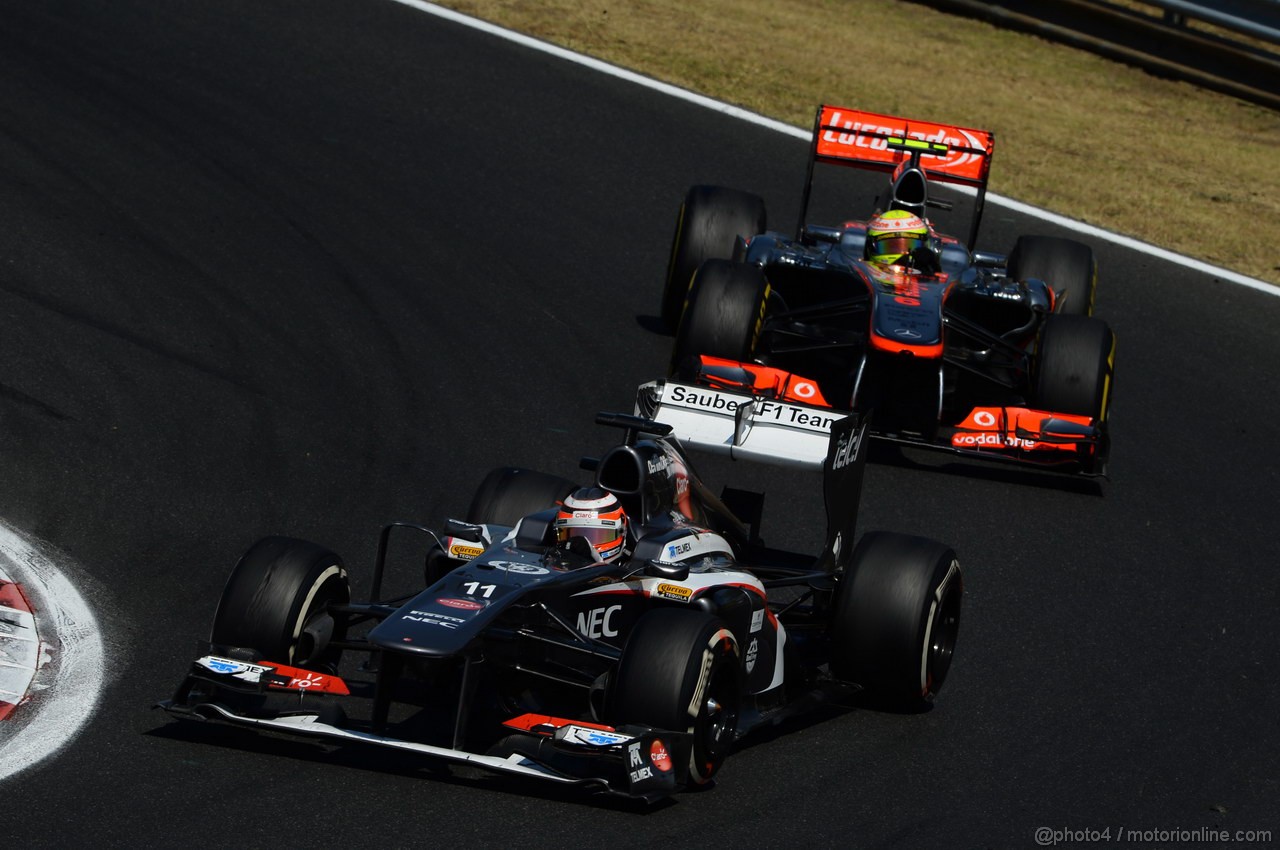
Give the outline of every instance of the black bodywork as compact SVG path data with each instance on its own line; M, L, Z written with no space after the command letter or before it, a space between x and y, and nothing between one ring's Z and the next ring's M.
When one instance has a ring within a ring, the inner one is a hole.
M796 234L742 232L724 258L759 270L768 286L748 349L718 356L773 368L815 382L822 392L817 402L838 411L871 411L871 433L877 438L1094 475L1105 475L1110 445L1106 420L1113 352L1104 352L1106 376L1099 397L1068 411L1055 406L1057 394L1040 381L1042 341L1047 321L1060 312L1087 318L1092 312L1096 270L1088 246L1070 244L1088 256L1084 270L1069 280L1053 281L1018 273L1017 263L1036 268L1026 257L1050 240L1039 236L1020 241L1008 255L976 250L994 138L984 132L924 125L957 135L947 143L922 142L906 120L855 112L864 121L830 124L833 107L819 107ZM864 259L868 218L827 226L808 222L816 164L848 166L888 174L889 180L870 205L874 211L907 210L928 221L935 210L969 218L968 237L965 241L936 231L930 221L931 247L892 267ZM677 381L733 390L723 379L723 363L703 362L697 355L714 353L679 329L669 375ZM672 280L687 210L682 208L664 300L672 287L689 287L686 306L696 301L698 277ZM962 427L975 416L1010 424L978 438ZM961 157L981 162L964 174L948 173L945 165ZM945 201L934 192L940 182L966 187ZM888 130L898 122L909 131Z
M599 485L620 496L632 520L629 556L613 563L598 563L580 538L557 546L552 531L555 508L529 513L512 527L450 521L444 534L410 523L391 523L380 535L368 602L331 600L298 620L303 633L322 635L307 658L265 658L254 647L201 642L197 660L173 697L159 705L181 719L219 721L287 733L389 747L440 759L648 800L656 800L701 777L689 777L693 729L664 729L627 721L625 708L610 704L618 666L637 623L656 609L700 610L722 624L738 660L733 676L742 698L729 732L732 738L808 703L805 697L856 690L856 685L834 681L825 668L833 592L850 560L865 456L865 424L850 416L834 427L823 477L829 531L817 556L770 549L757 536L762 497L741 491L709 492L666 426L632 416L603 413L597 421L626 430L625 440L598 460L584 460ZM421 538L430 574L448 571L408 598L383 599L384 572L392 542L404 536Z

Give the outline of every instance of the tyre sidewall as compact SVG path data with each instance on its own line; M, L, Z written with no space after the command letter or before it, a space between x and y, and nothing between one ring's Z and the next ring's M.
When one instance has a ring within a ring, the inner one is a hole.
M953 654L963 586L957 558L948 546L926 538L887 532L871 532L862 537L838 586L831 631L831 672L836 678L860 685L871 699L887 706L911 709L933 699L945 681Z
M1009 256L1008 265L1010 276L1017 280L1041 279L1056 292L1054 314L1065 315L1088 316L1093 314L1097 278L1096 261L1091 247L1073 240L1044 236L1023 236L1018 238Z
M736 720L741 707L742 677L740 646L725 623L703 612L674 609L655 609L641 618L629 638L613 680L609 713L614 722L643 724L659 729L688 733L692 739L688 763L688 782L697 785L709 783L719 769L735 737ZM709 689L718 696L728 725L717 738L712 735L708 717L704 711Z
M228 580L216 610L210 636L210 643L253 649L266 659L300 665L323 658L324 652L299 654L299 640L309 620L320 615L329 603L348 603L350 595L347 573L340 557L323 547L305 541L282 537L267 537L255 543L240 560Z

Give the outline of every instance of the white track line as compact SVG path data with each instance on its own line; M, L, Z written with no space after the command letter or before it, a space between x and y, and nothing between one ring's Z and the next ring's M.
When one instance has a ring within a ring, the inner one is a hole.
M0 781L53 755L71 740L97 708L104 682L104 647L96 619L82 595L40 547L0 522L0 576L21 585L36 614L41 640L41 664L35 675L27 700L0 727Z
M613 65L422 0L390 0L427 13L492 35L582 66L745 121L806 141L812 137L810 132ZM1113 233L1046 210L989 192L986 201L1053 224L1188 268L1271 295L1280 296L1279 286L1170 251L1133 238Z

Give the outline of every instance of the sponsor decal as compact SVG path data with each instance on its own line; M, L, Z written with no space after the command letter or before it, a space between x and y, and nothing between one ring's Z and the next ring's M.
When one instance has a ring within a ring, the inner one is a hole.
M591 746L604 747L613 746L634 740L634 736L576 725L568 725L561 730L557 737L568 742Z
M403 615L402 619L446 628L455 629L461 624L467 622L462 618L436 612L412 610L407 614Z
M851 433L847 438L841 438L838 442L837 449L833 458L832 468L836 470L843 468L853 463L857 460L860 441L857 433Z
M897 336L910 339L918 339L922 337L922 334L914 330L903 328L897 328L892 332Z
M988 428L993 427L997 424L997 418L990 410L979 410L974 413L973 418L974 423L979 426Z
M549 574L550 570L544 567L534 564L501 560L493 560L488 562L488 566L514 573L529 575L542 575Z
M612 618L622 609L622 605L614 605L603 608L594 609L588 612L579 613L577 620L577 627L579 632L593 639L599 639L603 637L615 637L619 634Z
M259 682L263 674L271 672L272 668L260 665L252 664L215 656L207 656L199 659L196 663L215 673L226 675L249 682Z
M665 455L655 459L648 459L646 462L647 469L650 474L657 474L665 472L671 468L672 462L670 458Z
M738 406L751 403L750 399L737 398L712 391L696 390L680 385L671 386L669 402L688 407L695 407L732 413L737 411Z
M651 762L655 768L664 773L672 770L672 761L665 745L660 739L654 739L651 744L649 756Z
M745 657L745 668L748 673L752 672L756 663L759 648L757 638L752 638Z
M758 400L751 411L753 420L772 422L801 427L827 434L838 417L807 409L766 400Z
M691 588L679 585L666 583L660 583L655 589L655 595L664 598L687 602L691 599L693 592Z
M693 549L693 543L688 541L679 541L668 544L667 559L675 560L688 553Z
M640 742L632 743L628 748L628 754L629 768L633 769L643 765L643 760L640 751Z
M454 598L445 597L435 599L437 604L454 609L475 611L484 608L483 604L472 599Z
M879 154L867 157L880 161L891 161L894 155L905 156L887 148L889 136L945 145L956 150L937 151L944 156L931 155L923 164L925 168L947 171L973 179L982 177L984 163L982 154L969 152L963 149L988 150L988 132L907 119L855 111L847 116L841 109L832 109L828 115L824 109L823 126L842 127L850 132L825 129L820 136L819 154L841 156L833 147L858 148Z
M639 782L647 779L651 779L653 775L652 767L645 766L638 769L629 771L630 781L633 783Z
M951 442L953 446L962 448L973 447L1019 448L1028 450L1036 448L1041 444L1037 441L1023 438L1013 435L1003 435L996 433L980 433L976 434L958 433L952 436Z
M453 541L450 544L448 551L449 556L456 559L465 560L472 560L484 552L483 548L475 545Z
M752 633L760 631L762 627L764 618L764 609L753 611L751 620L750 631Z

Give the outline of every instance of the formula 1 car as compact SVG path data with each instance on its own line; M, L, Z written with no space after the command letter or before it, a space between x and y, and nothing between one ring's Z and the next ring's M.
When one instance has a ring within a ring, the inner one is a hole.
M701 398L695 387L736 396L724 403L749 413L748 401L784 401L822 408L807 415L831 421L851 409L870 411L873 437L1094 476L1105 476L1109 451L1107 422L1116 340L1107 323L1092 316L1097 266L1090 246L1049 236L1020 236L1008 255L975 250L995 141L988 131L822 106L816 118L797 235L767 231L764 201L756 195L721 187L695 186L687 193L678 217L663 295L662 316L676 333L669 374L683 396ZM890 175L874 201L875 211L906 210L926 222L928 247L891 266L864 259L868 220L825 226L807 223L816 165L835 165ZM669 381L652 393L645 414L677 425L678 437L691 435L679 425L700 413L723 419L724 410L708 411L680 403ZM967 241L938 232L929 216L936 210L961 216L967 205L970 223ZM724 446L724 431L742 427L726 420L693 430ZM968 190L966 202L934 196L935 184L956 184ZM820 453L804 452L808 462L821 462Z
M600 414L596 421L625 429L624 441L598 459L583 460L599 487L617 496L630 518L623 557L605 563L581 535L558 540L553 528L558 504L575 488L568 479L510 467L491 471L476 493L465 521L450 520L443 534L405 522L382 530L367 603L351 601L346 566L336 554L314 543L276 536L259 541L238 561L221 597L210 634L174 696L158 705L184 720L217 721L339 742L371 745L648 801L712 780L735 740L755 728L811 705L814 699L862 692L877 704L918 705L937 694L952 662L963 584L954 551L935 540L887 532L868 532L852 545L865 456L865 422L849 416L833 424L823 474L829 527L820 553L808 556L768 548L757 534L763 496L729 488L717 498L697 476L682 447L662 424L622 414ZM424 540L426 589L395 600L381 598L389 537L398 528Z

